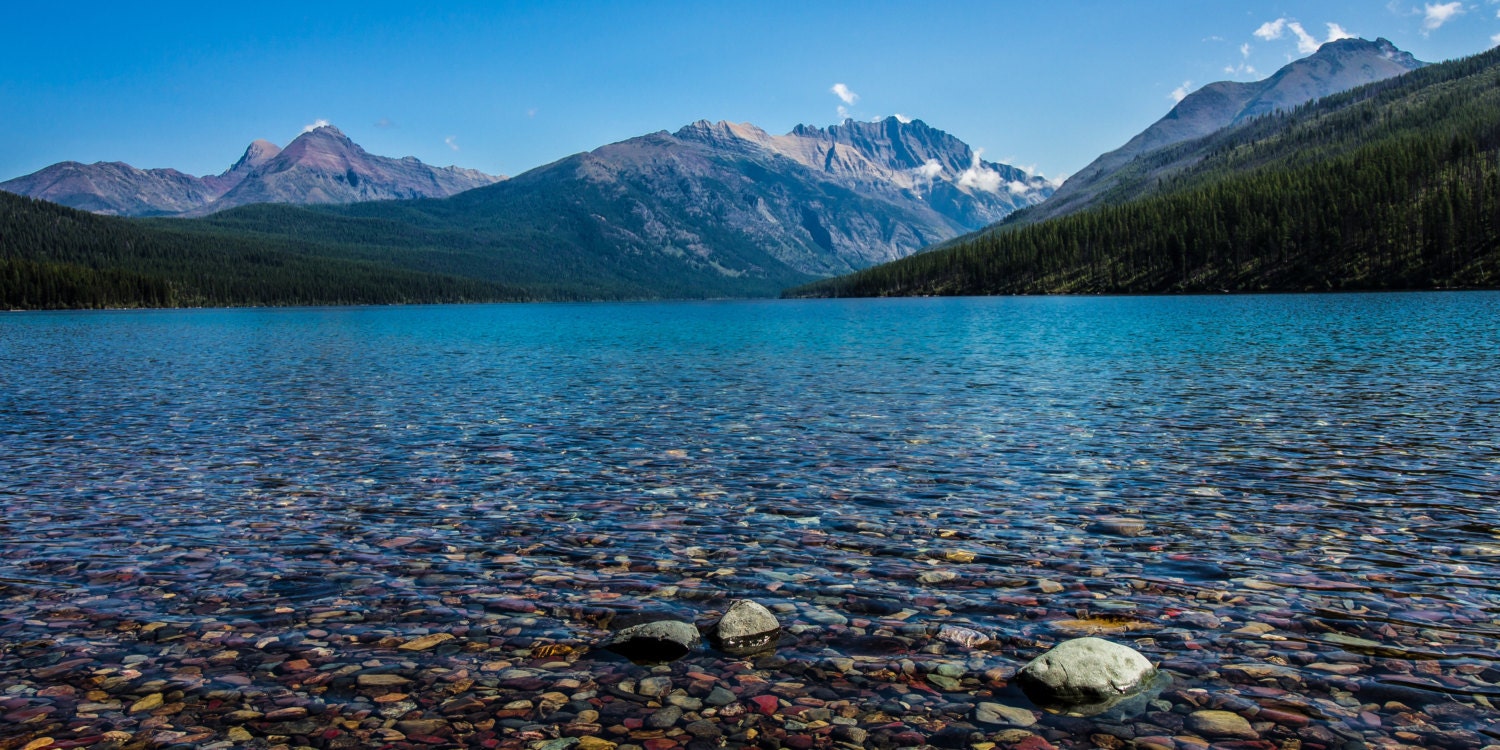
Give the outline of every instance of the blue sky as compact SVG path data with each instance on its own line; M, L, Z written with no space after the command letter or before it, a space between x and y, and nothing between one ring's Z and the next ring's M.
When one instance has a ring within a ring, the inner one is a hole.
M706 2L390 3L224 3L11 3L0 38L0 180L64 160L117 161L202 174L223 171L257 137L284 145L314 121L331 121L372 152L513 175L582 150L701 119L747 121L778 133L803 123L827 126L847 115L865 120L897 113L922 119L983 149L985 158L1028 166L1054 178L1076 170L1165 114L1176 95L1215 80L1263 78L1333 32L1388 39L1426 61L1476 54L1500 42L1500 0L1269 2Z

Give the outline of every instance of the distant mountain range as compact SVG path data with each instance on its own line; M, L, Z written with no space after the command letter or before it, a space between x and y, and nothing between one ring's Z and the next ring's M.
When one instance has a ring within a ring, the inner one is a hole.
M157 254L150 264L184 304L232 304L245 301L220 290L245 288L242 279L213 286L214 264L191 247L214 247L232 238L247 258L256 244L302 257L375 263L409 272L472 280L504 298L628 298L770 296L789 285L890 260L1001 219L1015 209L1040 202L1053 192L1051 182L1011 166L984 161L969 145L920 121L889 118L876 122L847 122L827 128L802 126L777 137L751 125L701 122L616 143L443 199L366 201L334 204L375 182L343 168L357 148L331 127L307 133L281 152L259 145L222 179L247 173L212 203L176 214L214 213L199 219L155 219L136 229L81 219L69 224L70 242L81 243L90 230L134 239L110 252L129 268L131 254L150 255L152 235L172 251ZM335 286L309 284L291 290L257 289L259 304L322 302ZM83 243L48 260L66 266L88 256ZM365 289L339 288L340 299L375 297ZM34 260L45 241L14 249ZM26 230L46 234L47 220L27 221ZM217 211L220 206L248 200L258 204ZM406 279L390 290L424 288ZM172 269L162 267L163 254L177 259Z
M66 161L0 184L0 190L36 198L96 213L124 216L202 215L252 203L337 204L364 201L443 197L505 179L458 167L431 167L412 157L394 159L370 154L333 126L322 126L301 134L283 149L266 140L253 141L233 167L218 175L196 177L171 169L138 169L122 162L79 163Z
M1159 143L1121 164L1108 154L1076 190L1065 189L1027 216L911 257L787 292L791 296L862 296L1082 293L1140 293L1492 287L1500 284L1500 50L1424 67L1384 42L1331 42L1312 57L1251 88L1219 86L1166 122L1229 122L1194 139L1205 126L1155 127L1132 144ZM1304 95L1371 75L1383 79L1288 110ZM1057 202L1069 210L1041 219ZM1392 78L1388 64L1412 70ZM1085 188L1109 185L1088 200Z
M0 187L101 212L203 217L109 220L15 198L0 202L0 303L18 307L185 304L209 305L503 299L618 299L765 296L833 274L858 274L803 288L805 294L864 294L1143 291L1421 286L1495 283L1465 252L1485 253L1494 236L1471 233L1468 197L1489 195L1441 169L1485 176L1489 157L1467 162L1473 143L1489 144L1486 75L1463 60L1427 68L1386 41L1340 40L1256 83L1211 83L1119 149L1103 155L1060 188L1019 168L982 160L976 149L918 120L891 118L770 134L752 125L704 121L599 147L506 179L369 155L332 127L307 132L283 150L259 141L225 174L204 178L117 165L59 165ZM1409 181L1401 186L1364 184L1380 175L1347 173L1354 152ZM1441 106L1445 84L1469 92L1463 120ZM1461 142L1439 143L1446 133L1468 133ZM1456 256L1440 238L1461 236Z

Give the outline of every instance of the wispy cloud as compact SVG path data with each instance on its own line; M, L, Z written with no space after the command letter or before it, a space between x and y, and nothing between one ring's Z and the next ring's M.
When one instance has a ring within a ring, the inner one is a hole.
M1000 174L983 163L982 158L983 148L974 150L970 167L960 174L956 183L962 187L972 188L992 193L999 193L1002 183L1002 178Z
M320 118L309 124L304 126L301 132L306 133L310 132L316 129L329 126L330 122L325 119Z
M1185 99L1191 91L1192 81L1184 81L1182 84L1171 92L1168 97L1179 103Z
M1496 33L1498 34L1493 35L1490 39L1493 45L1500 45L1500 33Z
M1423 25L1424 35L1439 28L1457 16L1463 14L1465 10L1461 1L1456 0L1452 2L1435 4L1430 3L1424 5L1424 16Z
M1253 65L1248 62L1252 47L1249 43L1243 43L1239 49L1241 56L1239 63L1225 66L1224 72L1231 75L1242 75L1253 76L1259 74Z
M936 178L940 176L944 170L941 164L936 159L929 159L922 165L909 170L913 177L913 190L920 198L924 189L929 189Z
M899 122L903 124L912 122L913 118L901 113L894 113L893 115Z
M445 144L452 150L456 152L460 150L460 148L456 142L456 136L449 135L444 140Z
M1270 41L1282 38L1287 23L1287 19L1283 17L1263 24L1253 32L1254 36L1263 40Z
M388 118L382 117L374 123L374 127L384 129L395 127L395 123Z
M1337 23L1327 23L1328 34L1325 40L1321 42L1305 30L1300 22L1285 17L1281 17L1276 20L1264 23L1253 32L1254 37L1267 41L1282 39L1288 31L1296 40L1299 53L1310 54L1316 51L1321 44L1353 36L1346 31ZM1453 5L1459 5L1456 1Z
M1351 33L1346 30L1339 24L1330 22L1326 24L1328 31L1327 41L1336 41L1342 39L1355 38L1356 35Z
M829 90L845 103L845 105L854 105L859 99L859 95L851 90L846 84L840 82L834 84Z
M942 165L935 159L928 159L922 166L914 168L914 172L920 177L929 181L940 175L943 171Z

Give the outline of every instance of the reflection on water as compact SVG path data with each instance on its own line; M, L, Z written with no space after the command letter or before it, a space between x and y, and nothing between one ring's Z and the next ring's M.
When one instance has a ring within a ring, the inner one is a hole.
M158 658L167 642L240 632L248 642L229 663L200 667L200 692L221 672L276 685L246 660L309 639L336 649L438 627L492 635L486 659L539 643L590 644L621 616L662 611L701 621L742 596L773 606L793 634L778 655L795 664L854 659L862 681L823 679L882 703L882 669L903 687L952 662L963 669L945 701L1017 700L1004 675L1059 639L1090 632L1130 643L1176 676L1138 736L1210 704L1251 716L1296 714L1262 727L1262 738L1483 746L1500 737L1490 700L1499 700L1500 499L1500 294L1479 293L1195 298L914 300L26 314L0 317L0 641L46 645L0 649L0 682L46 689L47 654ZM996 640L972 650L930 638L950 622L982 630ZM58 704L21 687L2 705L13 713ZM569 663L582 676L616 669L580 646Z

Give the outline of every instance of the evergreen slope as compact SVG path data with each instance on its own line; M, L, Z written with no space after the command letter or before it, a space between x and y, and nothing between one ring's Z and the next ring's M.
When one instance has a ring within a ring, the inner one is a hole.
M402 268L364 257L358 248L241 236L229 232L181 231L182 222L163 222L158 225L96 215L0 191L0 309L400 303L482 301L532 298L529 291L491 282Z
M963 243L787 291L787 296L853 296L1053 293L1123 293L1471 287L1500 285L1500 49L1477 56L1425 68L1147 155L1128 167L1137 188L1146 186L1147 197L1026 226L1005 227Z

